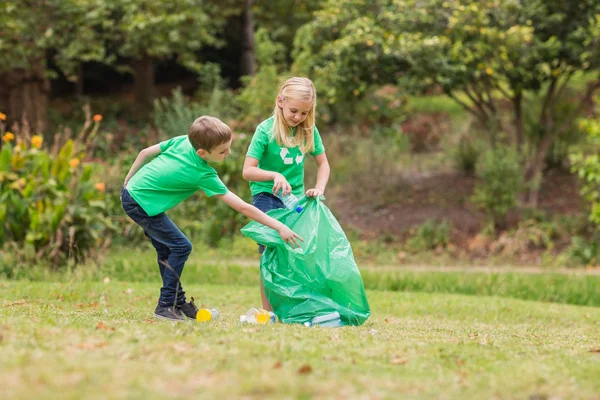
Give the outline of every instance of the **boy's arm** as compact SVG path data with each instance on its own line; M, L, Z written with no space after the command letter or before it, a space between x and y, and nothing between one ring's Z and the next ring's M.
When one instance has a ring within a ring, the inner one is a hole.
M314 189L310 189L306 191L307 197L317 197L323 194L325 190L330 174L330 167L325 153L318 154L320 155L315 156L315 160L318 166L317 181Z
M222 200L231 207L237 211L248 217L277 231L281 238L291 246L294 247L300 247L298 240L303 242L303 239L284 224L267 215L252 205L245 202L232 192L228 191L225 195L216 195Z
M269 171L258 168L258 164L259 160L255 158L247 156L244 163L242 176L244 180L257 182L268 181L274 181L273 192L276 196L281 189L284 195L291 193L291 186L284 176L280 173L272 171Z
M130 180L141 167L151 159L155 157L161 153L160 145L157 144L141 150L136 159L132 165L126 177L124 182L124 186L127 186L128 181Z

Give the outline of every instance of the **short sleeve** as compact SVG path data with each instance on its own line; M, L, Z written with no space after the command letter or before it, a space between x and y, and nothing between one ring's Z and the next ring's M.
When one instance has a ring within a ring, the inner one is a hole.
M325 149L320 135L316 126L315 124L314 131L314 149L310 154L310 155L315 156L319 155L325 152Z
M226 194L229 191L225 185L217 175L216 171L211 172L202 177L199 183L199 189L203 190L207 196L222 195Z
M250 144L247 151L246 156L254 158L260 160L268 146L269 136L267 132L266 133L264 127L261 123L257 128L253 136Z
M165 152L178 138L179 137L174 137L172 138L159 143L160 148L161 152Z

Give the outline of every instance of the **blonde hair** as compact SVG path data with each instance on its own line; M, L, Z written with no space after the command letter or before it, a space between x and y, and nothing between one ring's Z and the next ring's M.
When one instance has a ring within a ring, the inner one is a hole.
M198 118L189 126L188 137L192 145L195 150L203 149L209 152L215 147L221 144L229 142L232 137L232 132L228 125L227 125L217 118L209 116L202 116Z
M291 129L285 121L283 114L283 110L279 107L276 99L274 110L274 124L272 133L278 144L289 148L299 146L302 153L307 153L314 150L314 133L316 100L316 90L314 84L310 79L301 77L292 77L285 82L280 88L278 95L284 100L288 99L298 101L309 102L313 103L305 120L296 127L296 136L290 136Z

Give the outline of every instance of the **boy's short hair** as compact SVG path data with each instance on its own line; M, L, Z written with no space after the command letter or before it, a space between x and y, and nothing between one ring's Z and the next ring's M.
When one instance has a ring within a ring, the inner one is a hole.
M209 116L201 116L194 121L189 127L188 136L190 142L195 150L203 149L210 152L215 147L221 144L229 142L232 137L232 132L228 125L217 118Z

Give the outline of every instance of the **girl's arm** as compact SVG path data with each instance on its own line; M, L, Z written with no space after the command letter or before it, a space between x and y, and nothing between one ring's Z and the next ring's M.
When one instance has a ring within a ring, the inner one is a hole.
M160 145L157 144L141 150L136 159L132 165L126 177L124 182L124 186L127 186L128 181L133 177L138 170L149 161L156 156L161 153Z
M315 156L315 160L318 166L317 179L315 187L306 191L306 197L317 197L324 194L325 189L330 175L330 167L325 153Z
M269 181L274 180L273 193L275 196L281 189L284 196L290 194L292 189L291 186L283 175L277 172L265 170L258 168L258 159L251 157L246 157L243 168L243 179L256 182Z
M230 191L224 195L216 195L218 197L235 210L252 219L277 231L281 238L292 247L300 247L299 241L304 241L301 237L281 222L267 215L254 206L247 203Z

